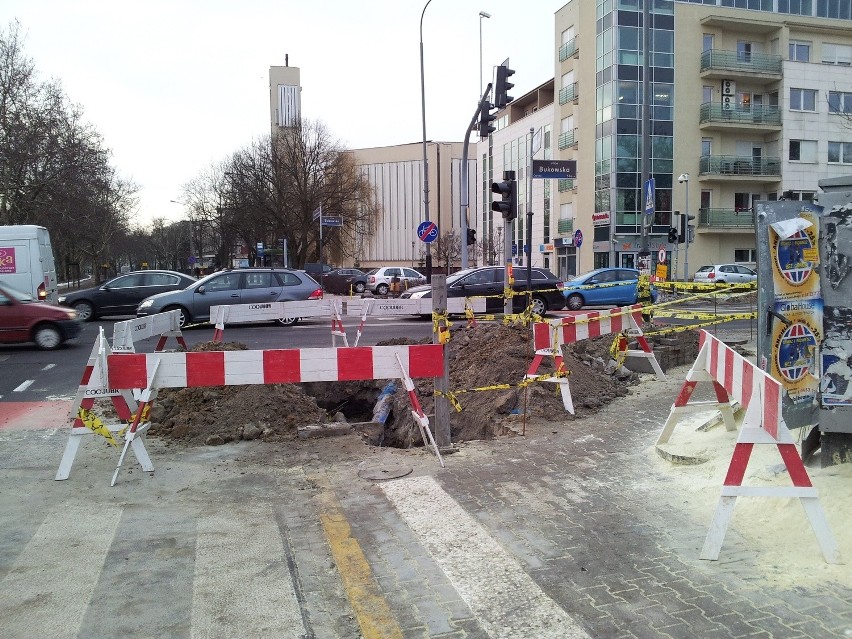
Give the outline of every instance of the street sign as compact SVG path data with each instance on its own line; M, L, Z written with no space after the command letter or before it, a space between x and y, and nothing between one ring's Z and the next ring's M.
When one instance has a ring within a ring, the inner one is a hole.
M649 178L644 185L644 213L649 216L653 216L655 212L655 178Z
M658 252L658 262L661 263L665 263L666 261L666 251L664 248L660 248Z
M264 255L264 245L262 242L258 242L256 246L256 250L258 258L259 257L263 257Z
M341 216L321 216L321 222L322 226L333 227L343 227L343 220Z
M577 229L574 234L573 240L574 246L578 248L581 247L583 240L583 235L581 230Z
M576 179L576 160L533 160L532 165L532 178L537 179L541 178L554 179Z
M420 240L428 244L433 242L437 239L439 231L438 227L433 221L425 221L420 224L417 229L417 234Z
M190 255L187 260L188 264L190 265L194 265L196 262L197 261L195 256L191 255Z

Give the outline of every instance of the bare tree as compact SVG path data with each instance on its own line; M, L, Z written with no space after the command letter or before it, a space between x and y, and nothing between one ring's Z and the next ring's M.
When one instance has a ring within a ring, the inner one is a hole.
M462 243L459 235L454 229L441 234L439 241L435 243L435 248L433 254L437 264L442 264L446 274L450 274L453 266L459 262L461 258Z

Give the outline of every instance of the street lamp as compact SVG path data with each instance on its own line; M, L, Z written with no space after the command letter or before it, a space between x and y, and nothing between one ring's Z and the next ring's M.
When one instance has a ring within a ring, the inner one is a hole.
M689 231L689 192L688 188L689 182L689 173L682 173L678 178L679 183L685 184L685 200L684 221L683 228L686 235L684 239L685 243L684 256L684 282L688 281L688 272L689 274L688 259Z
M483 64L482 41L482 18L491 18L491 15L481 10L479 13L480 20L479 21L479 41L480 65L480 88L479 95L481 96L483 92Z
M427 145L425 111L425 87L424 66L423 43L423 19L426 9L432 0L427 0L422 12L420 22L420 64L421 86L422 125L423 141L423 168L424 176L423 180L424 202L426 221L430 221L429 202L428 175ZM425 260L426 280L431 283L432 265L431 246L427 243L425 248L426 252Z

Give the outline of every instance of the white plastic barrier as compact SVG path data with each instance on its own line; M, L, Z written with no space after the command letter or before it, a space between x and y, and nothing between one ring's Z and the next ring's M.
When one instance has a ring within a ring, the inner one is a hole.
M175 337L179 344L185 348L187 346L180 329L180 310L166 312L116 323L113 331L112 352L135 352L134 343L146 339L157 336L159 340L155 350L159 351L163 349L169 337Z

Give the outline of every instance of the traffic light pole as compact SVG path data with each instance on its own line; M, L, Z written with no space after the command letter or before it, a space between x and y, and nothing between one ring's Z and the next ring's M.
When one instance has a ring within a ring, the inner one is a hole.
M464 136L463 153L461 171L461 218L460 222L461 234L460 242L461 254L461 269L467 269L469 261L468 256L469 250L467 242L469 225L468 220L469 198L468 186L469 180L468 154L469 150L469 137L482 113L483 107L487 103L486 98L490 93L493 85L489 82L479 101L478 105L470 124Z

